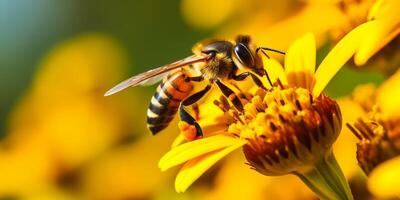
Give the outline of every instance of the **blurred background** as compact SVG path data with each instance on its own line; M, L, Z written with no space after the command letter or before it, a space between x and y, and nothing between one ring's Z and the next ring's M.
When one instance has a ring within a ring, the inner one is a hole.
M238 161L242 154L233 155L213 169L203 177L185 194L177 194L174 190L174 170L162 173L157 167L158 160L169 148L178 131L174 123L162 134L152 137L145 124L147 106L156 86L131 89L110 97L102 97L105 91L127 77L182 58L190 54L192 45L205 38L216 37L230 39L238 34L250 34L256 43L265 46L285 50L293 40L307 32L313 32L317 38L319 63L335 42L353 27L363 22L372 1L331 1L315 0L311 1L289 0L278 1L268 0L175 0L171 1L155 0L145 1L65 0L0 0L0 199L206 199L251 199L267 198L294 199L314 198L310 191L293 177L266 178L252 171ZM338 98L348 95L360 83L381 83L385 76L385 70L357 69L350 64L336 76L326 91L332 96ZM291 183L294 190L282 192L279 188Z

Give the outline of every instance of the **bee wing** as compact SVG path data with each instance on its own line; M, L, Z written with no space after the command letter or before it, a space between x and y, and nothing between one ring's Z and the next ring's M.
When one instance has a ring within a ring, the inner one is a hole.
M163 75L167 74L166 72L191 64L199 62L204 62L210 57L207 55L203 55L199 56L197 55L193 55L183 59L170 64L159 67L140 74L134 76L120 83L106 92L103 96L108 96L130 87L134 87L138 85L150 85L150 83L154 83L158 80L163 77Z
M139 85L144 86L150 86L154 84L155 84L160 81L169 74L169 70L168 72L165 72L161 74L155 76L151 78L145 80L140 83Z

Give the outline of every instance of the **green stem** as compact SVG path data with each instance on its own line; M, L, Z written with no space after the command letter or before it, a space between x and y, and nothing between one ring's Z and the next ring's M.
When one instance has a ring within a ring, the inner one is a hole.
M322 199L333 200L353 200L353 198L348 184L335 158L332 152L326 157L319 162L310 170L306 172L295 172L294 174L296 175L312 190Z

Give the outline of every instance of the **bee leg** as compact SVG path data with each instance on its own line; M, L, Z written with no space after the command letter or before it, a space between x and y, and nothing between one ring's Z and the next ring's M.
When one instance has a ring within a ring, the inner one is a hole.
M273 86L272 82L267 71L264 69L264 73L266 76L269 83L271 87Z
M267 90L260 79L255 75L249 72L246 72L242 73L238 75L234 75L233 78L233 79L237 81L241 81L248 77L248 76L252 76L251 77L256 85L265 90ZM269 78L268 80L270 81Z
M199 100L211 89L211 85L207 85L204 89L188 97L182 102L183 106L187 106L191 105L195 103Z
M203 135L202 131L200 126L192 116L185 110L183 105L181 105L179 109L180 111L180 117L181 121L178 125L185 138L190 141L195 139L198 137L202 137Z
M211 89L211 85L207 85L204 89L190 96L184 100L181 104L179 108L181 121L184 123L180 123L180 129L184 132L187 139L192 140L203 135L201 128L197 122L185 109L185 107L194 104L199 100ZM195 129L192 128L194 127Z
M233 104L238 111L241 112L244 110L243 105L240 100L238 96L234 93L234 91L229 88L229 87L224 84L219 80L218 80L215 82L225 97L229 99Z
M200 112L199 107L197 103L195 103L192 105L192 109L194 113L196 121L197 120L201 119L200 118Z

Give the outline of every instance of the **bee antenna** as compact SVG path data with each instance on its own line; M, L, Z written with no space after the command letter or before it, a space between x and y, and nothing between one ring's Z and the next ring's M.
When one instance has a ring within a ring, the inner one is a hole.
M279 50L266 47L257 47L256 50L256 54L261 50L262 53L268 58L270 58L266 53L265 51L269 51L277 53L284 55L287 53L284 52Z
M262 53L269 59L270 59L270 57L263 49L259 48L256 49L256 53L257 55L260 50L261 50Z

